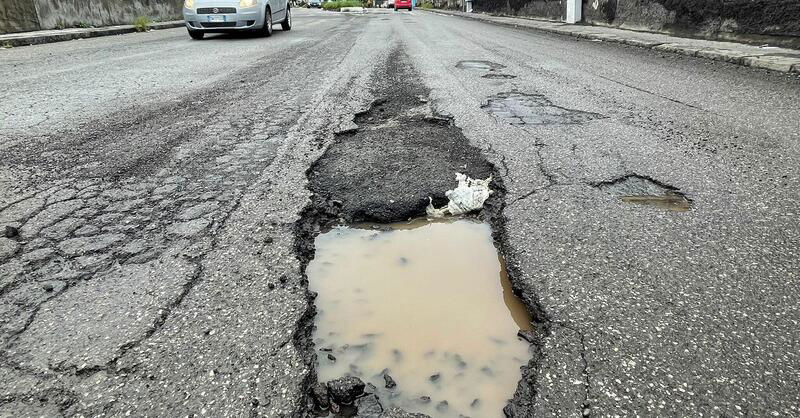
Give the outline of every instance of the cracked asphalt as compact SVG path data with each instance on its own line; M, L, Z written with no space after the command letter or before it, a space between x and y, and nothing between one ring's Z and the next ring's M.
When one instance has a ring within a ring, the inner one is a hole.
M663 415L800 416L800 223L800 80L794 76L618 45L587 41L422 12L351 15L296 9L292 32L275 31L273 37L215 36L198 43L178 29L0 50L0 265L0 416L308 416L308 391L316 379L308 334L314 311L303 273L308 254L298 254L298 225L312 201L307 173L331 146L358 127L358 116L383 98L375 82L387 65L411 65L414 70L397 82L422 85L428 109L448 119L493 167L504 190L493 227L515 288L534 315L537 336L530 363L505 413L514 416ZM607 187L629 178L646 179L691 199L691 210L681 212L627 203ZM327 170L346 173L353 160ZM412 416L392 409L383 416ZM358 156L356 146L338 157Z

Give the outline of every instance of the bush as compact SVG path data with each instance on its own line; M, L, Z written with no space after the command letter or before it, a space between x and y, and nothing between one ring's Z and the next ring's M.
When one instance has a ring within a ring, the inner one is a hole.
M338 10L344 7L363 7L363 3L359 0L342 0L338 1L329 1L322 4L322 8L325 10Z
M420 4L422 5L418 6L423 9L433 9L434 7L433 3L427 1Z
M137 32L145 32L149 30L149 27L152 22L149 17L143 16L141 16L136 18L133 24Z

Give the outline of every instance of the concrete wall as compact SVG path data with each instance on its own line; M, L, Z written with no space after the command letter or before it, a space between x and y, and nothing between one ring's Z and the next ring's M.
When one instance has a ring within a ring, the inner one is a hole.
M583 0L583 15L585 23L706 38L752 42L763 42L778 45L800 47L800 0ZM516 16L526 16L561 20L565 17L566 3L558 0L474 0L474 11Z
M34 3L32 0L0 0L0 33L17 32L35 30L40 29Z
M559 0L473 0L473 9L477 12L484 12L515 16L529 16L557 20L562 20L565 16L566 4Z
M100 26L123 24L131 24L138 16L146 16L154 20L164 21L180 18L183 0L0 0L0 33L69 27L81 25Z
M800 31L800 0L583 0L584 19L587 23L711 38L792 44L799 43Z
M431 2L435 8L439 9L460 10L464 11L464 0L427 0ZM417 0L417 5L421 5L425 0Z

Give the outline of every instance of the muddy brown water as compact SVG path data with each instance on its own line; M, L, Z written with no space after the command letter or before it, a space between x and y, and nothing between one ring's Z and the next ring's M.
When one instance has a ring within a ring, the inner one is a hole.
M489 225L468 218L448 221L421 221L377 227L368 225L336 228L317 237L315 257L307 269L311 290L318 292L314 339L318 354L318 380L326 381L346 375L354 375L378 387L378 394L384 407L397 406L412 412L421 412L436 417L501 417L507 399L512 397L521 376L520 369L529 359L529 344L516 337L519 329L530 329L530 319L523 305L513 294L501 260L493 244ZM395 380L397 387L388 390L383 375L384 369Z
M691 209L691 204L689 200L681 194L673 192L668 192L661 196L644 195L622 196L621 198L623 202L657 207L673 211L684 212Z
M651 206L680 212L689 211L692 207L692 201L688 198L675 187L655 180L650 178L632 174L611 181L603 182L596 184L599 189L618 196L623 202L628 203Z

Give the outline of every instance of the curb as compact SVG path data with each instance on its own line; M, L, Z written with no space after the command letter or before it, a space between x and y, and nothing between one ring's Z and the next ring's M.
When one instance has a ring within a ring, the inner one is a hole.
M13 47L43 44L95 37L117 35L137 32L135 25L121 25L108 27L84 29L77 30L73 29L46 31L40 31L45 33L19 33L0 35L0 46L9 46ZM149 30L167 29L181 27L185 25L183 21L172 21L168 22L153 23L149 25Z
M569 28L590 28L590 26L572 25L560 22L547 22L562 25L558 27L537 26L523 23L527 21L536 22L534 19L516 18L520 19L520 23L505 22L484 18L479 14L473 15L449 12L445 10L424 10L432 13L447 16L461 17L487 23L508 27L528 29L575 37L580 39L597 40L622 44L664 52L675 53L694 57L726 62L743 66L789 73L800 73L800 51L797 51L797 57L789 57L764 53L756 53L752 54L720 48L706 48L678 43L682 38L672 37L676 42L662 42L631 38L624 38L614 34L592 33L575 30ZM497 17L513 18L505 16Z

